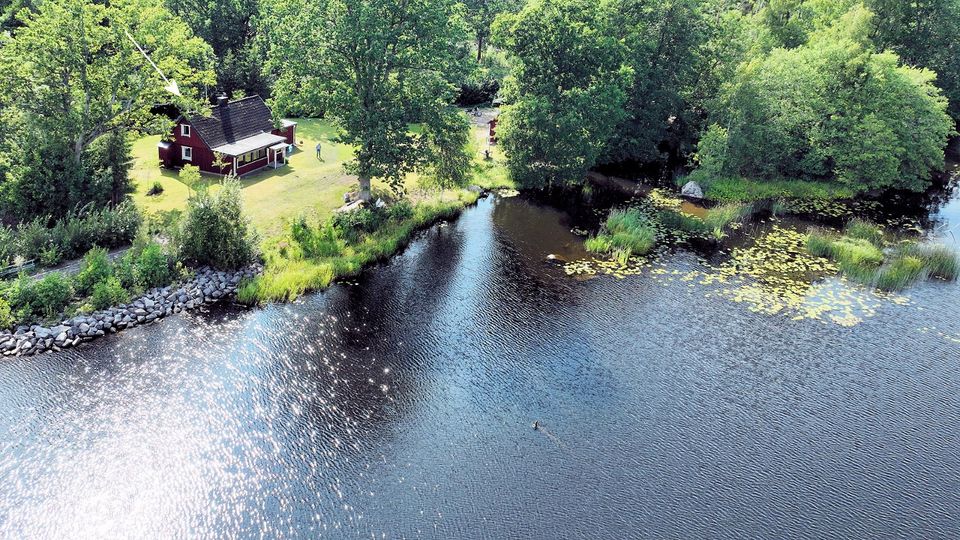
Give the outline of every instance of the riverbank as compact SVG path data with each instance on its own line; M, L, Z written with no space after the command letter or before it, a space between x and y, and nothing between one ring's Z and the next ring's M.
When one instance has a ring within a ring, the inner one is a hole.
M4 356L26 356L49 352L57 352L106 335L154 322L174 314L189 311L213 304L229 297L235 293L242 280L251 278L261 269L257 266L251 266L244 269L230 272L204 268L198 269L192 278L177 284L152 289L130 302L91 313L63 319L56 325L40 325L20 326L12 330L0 330L0 353Z
M261 274L241 285L238 292L238 302L253 304L293 300L308 292L324 289L337 280L357 275L367 267L388 258L404 248L416 232L429 227L442 220L454 218L466 208L475 204L480 196L482 188L477 187L473 189L441 193L435 197L413 203L398 201L385 209L364 209L352 212L353 216L345 214L321 222L311 223L304 219L294 224L287 234L273 239L264 246L264 269Z

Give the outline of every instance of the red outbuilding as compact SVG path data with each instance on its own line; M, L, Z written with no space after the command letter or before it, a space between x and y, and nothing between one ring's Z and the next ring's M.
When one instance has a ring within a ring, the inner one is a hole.
M245 175L267 167L277 168L286 164L287 157L293 150L297 123L283 120L279 128L274 125L270 109L259 96L255 95L229 102L224 96L218 98L217 105L210 109L209 115L182 115L176 119L172 132L168 138L158 144L158 148L161 165L167 168L179 168L185 165L194 165L205 173Z

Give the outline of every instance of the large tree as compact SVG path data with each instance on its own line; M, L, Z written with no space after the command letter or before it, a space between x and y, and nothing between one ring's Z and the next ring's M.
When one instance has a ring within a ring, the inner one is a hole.
M105 4L84 0L59 0L40 3L37 10L20 13L21 26L0 46L0 91L2 95L6 172L1 192L15 202L8 211L56 214L86 201L91 179L86 161L89 148L104 136L115 133L125 134L130 130L155 126L160 121L151 111L155 105L176 99L164 89L167 84L131 41L130 35L145 48L166 76L177 81L185 94L198 95L203 85L213 83L212 62L209 46L193 36L187 26L155 0L118 0ZM98 152L98 158L125 153L115 142L104 146L109 150ZM176 98L185 107L196 107L198 101Z
M508 167L516 180L526 187L543 187L581 181L607 147L619 123L625 116L626 89L630 84L632 73L623 63L623 45L605 26L604 11L595 0L533 0L519 13L498 18L493 31L498 44L513 56L514 71L506 80L503 92L505 100L498 135L506 154Z
M929 184L931 170L942 166L947 137L953 132L945 98L936 86L934 72L901 65L898 57L892 52L876 53L871 43L872 13L859 5L831 25L812 32L802 45L791 49L777 48L743 64L725 89L723 103L713 117L716 122L701 142L698 154L703 180L710 181L710 175L742 176L761 180L787 178L836 182L856 192L888 188L920 190Z
M453 0L323 0L298 5L280 0L270 11L284 25L268 24L277 30L269 36L271 68L279 75L275 87L275 102L280 110L322 111L342 131L341 140L355 147L354 158L347 168L359 177L361 198L370 199L371 179L381 179L399 191L406 174L423 164L427 143L410 129L411 124L429 125L449 118L436 112L448 109L457 89L452 82L462 75L462 48L467 34L461 11Z

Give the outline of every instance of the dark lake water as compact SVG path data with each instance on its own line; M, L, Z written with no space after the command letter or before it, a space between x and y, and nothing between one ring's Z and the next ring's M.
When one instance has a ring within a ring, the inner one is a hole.
M64 353L0 362L0 535L5 537L554 538L957 538L960 518L960 284L920 283L896 299L876 299L855 324L759 312L683 275L703 266L695 254L678 249L637 275L576 278L543 261L550 252L573 258L583 255L566 214L516 198L488 198L450 224L428 231L401 256L349 283L286 305L178 316ZM934 211L933 234L951 242L960 234L960 204L955 199ZM850 288L828 280L822 290Z

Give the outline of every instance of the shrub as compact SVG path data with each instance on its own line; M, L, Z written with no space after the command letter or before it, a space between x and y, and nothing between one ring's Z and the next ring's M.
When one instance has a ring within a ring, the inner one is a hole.
M144 248L137 259L134 272L136 279L136 283L148 288L163 286L169 283L171 279L170 261L160 245L155 243L151 243Z
M48 228L49 219L35 219L19 226L15 232L16 253L27 259L35 259L45 266L51 266L63 259L73 259L79 257L96 245L110 249L127 245L133 241L141 223L141 217L135 206L129 202L125 202L113 208L93 209L88 206L71 211Z
M221 268L237 268L249 263L255 256L256 238L243 212L240 186L239 182L233 179L224 180L222 189L217 194L212 194L207 190L201 190L189 199L187 211L181 227L179 251L182 258L189 262Z
M14 325L15 321L13 316L11 312L11 307L8 302L4 299L0 297L0 329L8 328Z
M414 213L413 207L409 201L405 200L402 200L395 203L387 209L389 219L397 221L403 221L411 218Z
M137 278L136 267L136 257L133 251L127 251L124 255L115 261L113 269L113 274L119 281L124 288L133 291L141 286Z
M375 209L367 208L359 208L351 211L335 213L332 219L333 226L342 232L349 240L355 240L363 233L373 233L382 225L386 213Z
M300 246L304 256L309 258L326 257L331 257L339 255L345 247L345 243L340 239L335 228L329 223L322 225L316 230L312 229L307 222L305 217L301 217L291 223L291 236Z
M156 196L161 194L164 192L164 188L162 184L158 181L154 181L154 182L150 188L146 193L147 196Z
M128 293L116 277L108 277L94 285L90 301L91 304L95 310L102 310L126 302L129 297Z
M52 272L31 286L34 299L31 303L33 314L51 317L63 311L73 296L74 292L68 279L62 274L58 272Z
M51 267L60 263L62 259L61 253L57 246L51 243L49 246L40 252L38 262L40 266Z
M8 265L16 257L15 239L14 232L0 223L0 268Z
M75 287L78 293L85 296L91 293L95 285L104 280L112 275L112 270L106 249L100 248L92 248L84 257L81 263L80 270L74 280Z

